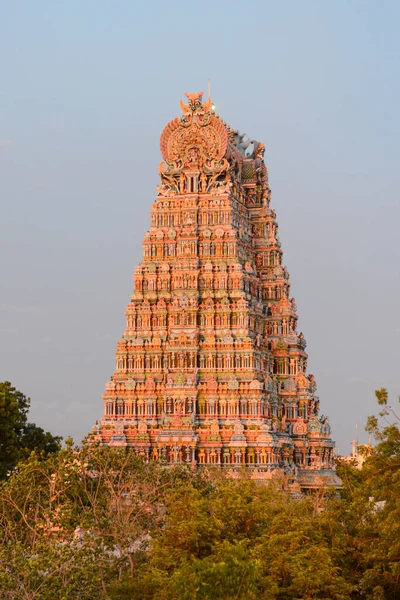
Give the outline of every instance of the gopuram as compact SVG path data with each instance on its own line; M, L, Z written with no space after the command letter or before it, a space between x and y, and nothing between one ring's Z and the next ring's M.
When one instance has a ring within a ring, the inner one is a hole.
M217 115L211 101L202 102L202 93L187 94L187 103L181 102L182 115L169 122L161 134L160 145L163 159L158 168L160 179L157 198L151 209L151 223L143 242L143 259L134 271L134 290L126 311L126 330L117 347L115 373L107 384L104 396L104 417L93 427L93 436L103 444L128 447L147 458L167 464L214 465L230 470L233 477L245 465L255 479L269 479L278 468L300 489L319 487L323 478L333 487L340 483L333 468L333 449L328 418L320 415L314 375L307 375L306 341L302 333L297 333L297 314L295 300L291 298L289 274L283 263L275 211L270 206L271 193L264 158L264 144L248 139L230 127Z

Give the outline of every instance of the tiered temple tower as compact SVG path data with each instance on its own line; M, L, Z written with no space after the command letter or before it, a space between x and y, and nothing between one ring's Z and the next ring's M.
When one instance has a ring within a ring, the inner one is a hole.
M106 386L104 397L104 417L94 426L94 436L104 444L128 446L150 460L197 465L218 465L235 472L245 465L251 469L255 478L268 479L278 467L303 489L320 485L320 475L326 475L333 486L338 484L333 468L333 449L328 418L320 415L314 376L307 374L306 342L302 333L298 334L296 304L290 293L289 273L283 264L275 211L269 207L271 195L262 142L247 140L218 117L211 102L202 102L202 93L187 94L188 104L180 103L183 115L170 121L163 131L160 142L163 159L159 167L160 182L157 198L151 209L151 225L144 238L144 255L134 274L134 291L126 311L126 330L117 347L115 372Z

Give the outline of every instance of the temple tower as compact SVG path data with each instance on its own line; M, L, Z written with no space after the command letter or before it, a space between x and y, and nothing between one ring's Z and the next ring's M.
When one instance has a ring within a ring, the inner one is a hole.
M103 444L128 446L148 459L171 463L211 464L230 469L233 475L244 465L250 468L255 478L268 479L278 467L303 489L320 485L319 476L326 475L334 485L333 449L328 418L320 415L315 378L307 373L306 342L302 333L297 333L297 313L295 301L290 296L289 274L283 263L275 211L269 207L271 195L264 158L264 145L254 140L247 140L215 114L211 101L202 103L202 93L187 94L188 104L181 102L182 116L169 122L161 134L160 146L163 159L158 168L160 179L157 198L151 209L151 225L144 237L143 259L134 272L134 290L126 311L126 330L117 347L115 373L107 384L104 396L104 417L94 426L94 434Z

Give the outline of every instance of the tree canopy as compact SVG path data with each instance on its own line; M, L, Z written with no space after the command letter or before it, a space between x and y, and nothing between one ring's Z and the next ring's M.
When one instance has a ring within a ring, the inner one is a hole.
M16 465L20 459L27 456L31 451L36 450L37 452L46 454L58 451L60 447L61 437L55 436L32 423L28 423L28 414L30 406L30 398L26 397L23 393L18 391L9 381L0 382L0 479L5 477Z

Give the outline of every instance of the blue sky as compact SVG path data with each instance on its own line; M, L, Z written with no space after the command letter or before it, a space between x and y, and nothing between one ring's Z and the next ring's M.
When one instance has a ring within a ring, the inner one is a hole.
M87 0L16 2L0 1L0 380L9 379L33 399L31 418L48 430L80 440L102 414L101 394L114 366L114 349L124 327L124 310L132 288L131 274L141 258L141 242L149 221L149 210L156 194L160 133L165 124L179 113L179 101L186 91L206 90L208 76L218 113L232 126L265 143L273 205L278 216L282 246L309 351L309 368L318 381L322 413L329 415L340 453L349 451L357 422L361 442L366 416L375 410L374 388L388 386L394 400L400 391L399 352L400 335L399 150L399 39L400 3L385 1L271 1L179 3Z

